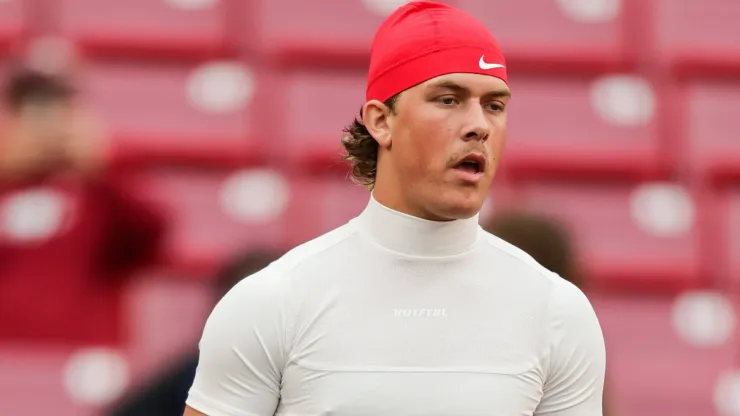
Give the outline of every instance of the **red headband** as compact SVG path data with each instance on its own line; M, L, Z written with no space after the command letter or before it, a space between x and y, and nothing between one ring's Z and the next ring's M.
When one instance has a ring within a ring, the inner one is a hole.
M447 5L428 1L413 1L395 10L380 26L373 39L366 97L367 101L374 99L385 101L394 95L425 81L438 76L451 73L474 73L494 76L507 82L505 60L496 40L480 22L469 14Z

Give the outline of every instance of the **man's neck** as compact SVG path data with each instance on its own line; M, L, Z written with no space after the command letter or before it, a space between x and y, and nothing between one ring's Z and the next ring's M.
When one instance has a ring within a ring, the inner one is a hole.
M383 204L376 199L373 193L367 206L356 220L361 232L375 243L387 249L401 254L418 257L443 257L461 254L469 250L476 244L480 237L477 215L468 219L448 221L439 221L429 220L394 209Z

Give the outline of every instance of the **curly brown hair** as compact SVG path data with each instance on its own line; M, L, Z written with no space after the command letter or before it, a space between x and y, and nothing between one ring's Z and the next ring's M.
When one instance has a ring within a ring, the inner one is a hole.
M351 124L343 129L343 136L341 142L345 150L344 159L350 163L351 167L351 177L354 182L364 186L371 190L374 186L377 172L377 162L379 146L377 142L371 135L362 121L362 107L360 110L359 117L355 118ZM396 94L383 103L390 109L391 113L395 113L395 106L399 94Z

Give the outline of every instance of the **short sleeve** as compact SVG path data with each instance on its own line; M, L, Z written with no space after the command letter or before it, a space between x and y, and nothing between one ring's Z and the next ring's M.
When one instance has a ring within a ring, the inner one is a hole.
M602 402L606 363L604 339L599 321L591 304L583 292L571 283L555 275L556 281L551 296L548 312L547 332L549 346L543 397L535 413L536 416L602 416Z
M275 274L269 267L243 280L224 296L208 317L199 346L199 360L193 384L189 392L186 404L196 410L209 416L273 416L279 401L282 372L285 361L285 345L286 315L284 308L286 294L280 276Z

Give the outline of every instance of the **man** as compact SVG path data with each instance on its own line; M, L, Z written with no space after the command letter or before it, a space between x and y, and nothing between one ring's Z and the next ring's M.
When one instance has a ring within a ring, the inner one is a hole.
M373 40L367 90L360 117L343 141L357 180L373 190L367 208L349 223L297 248L262 271L241 282L220 301L206 323L200 346L200 361L187 402L186 416L267 415L522 415L599 416L605 368L605 348L599 324L589 301L576 287L541 266L523 252L480 229L477 214L489 188L504 144L509 93L504 59L495 40L476 19L450 6L421 1L405 4L387 18Z
M108 345L123 342L124 329L119 320L121 284L130 273L154 261L157 244L164 228L164 220L148 206L137 200L127 191L125 178L111 171L105 150L106 138L77 100L77 93L69 81L60 76L20 67L12 72L5 85L4 104L7 116L0 137L0 300L0 341L30 340L69 345Z

